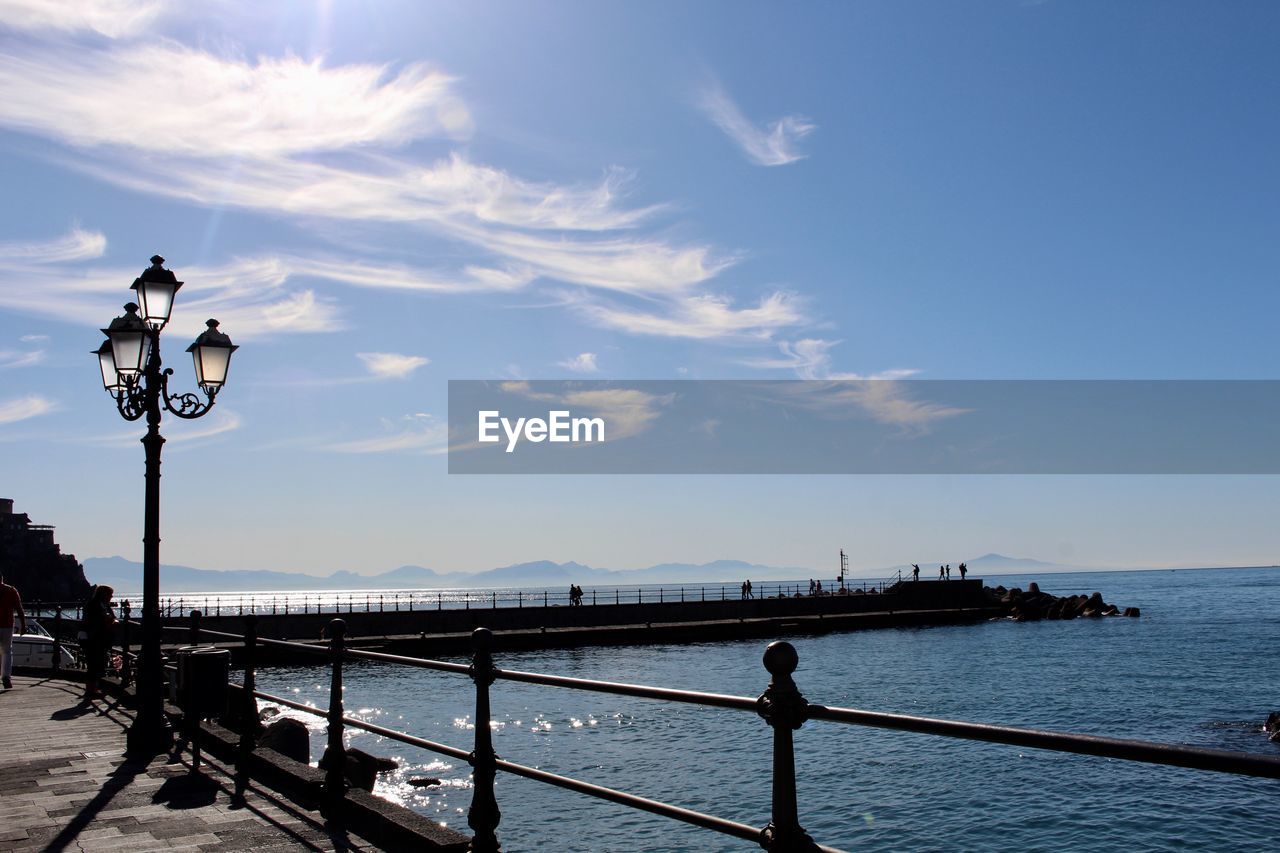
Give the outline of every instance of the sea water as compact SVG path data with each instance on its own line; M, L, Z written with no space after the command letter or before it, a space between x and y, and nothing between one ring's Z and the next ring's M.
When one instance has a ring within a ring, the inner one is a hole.
M1259 728L1269 711L1280 710L1280 665L1273 646L1280 635L1280 569L1215 569L988 577L987 584L1025 587L1033 580L1055 595L1100 591L1109 603L1141 607L1142 617L1018 623L1002 620L970 625L789 636L801 659L794 679L807 700L827 705L1280 755ZM812 721L795 733L800 820L819 843L852 850L1280 850L1275 781ZM762 827L770 820L771 729L754 714L498 681L492 689L494 745L502 758ZM501 773L495 789L503 817L497 833L507 851L750 850L753 844ZM499 667L755 697L769 682L760 660L765 641L499 653ZM372 722L469 750L473 739L474 686L466 677L382 664L352 663L345 668L347 712ZM376 792L465 833L471 791L467 764L349 729L348 744L401 761L400 770L381 775ZM289 667L260 670L259 689L325 707L329 680L324 667ZM288 711L309 723L316 758L323 748L323 720ZM409 779L439 778L439 786L412 787Z

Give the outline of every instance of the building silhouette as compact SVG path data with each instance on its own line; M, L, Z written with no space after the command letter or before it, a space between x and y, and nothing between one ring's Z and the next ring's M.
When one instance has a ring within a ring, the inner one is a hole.
M84 575L83 568L73 555L63 554L54 537L54 525L32 524L27 513L14 513L14 500L0 497L0 571L7 582L17 588L25 601L79 601L87 596L90 586Z

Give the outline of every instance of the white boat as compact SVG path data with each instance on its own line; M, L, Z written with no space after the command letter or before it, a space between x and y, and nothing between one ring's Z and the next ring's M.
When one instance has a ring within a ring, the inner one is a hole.
M13 635L13 666L35 668L52 668L55 641L47 631L34 620L27 619L27 633ZM60 667L65 669L75 666L75 658L65 646L58 644L57 648L60 655Z

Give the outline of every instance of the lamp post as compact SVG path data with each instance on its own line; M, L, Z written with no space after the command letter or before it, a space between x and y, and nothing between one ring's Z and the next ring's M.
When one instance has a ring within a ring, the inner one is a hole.
M147 433L141 440L145 450L145 472L142 633L140 664L136 676L138 705L136 717L128 731L127 744L131 756L151 756L172 747L173 733L163 708L161 641L159 597L159 479L163 439L159 430L163 409L184 420L201 417L213 407L217 395L225 382L231 354L237 347L219 330L217 320L207 320L207 328L187 349L193 356L197 381L205 399L194 393L169 394L167 383L173 369L161 369L160 333L168 321L176 293L182 285L173 272L163 268L164 257L152 256L150 265L132 285L141 304L126 303L124 315L114 319L104 331L108 339L96 350L105 390L114 397L119 413L130 422L146 417Z

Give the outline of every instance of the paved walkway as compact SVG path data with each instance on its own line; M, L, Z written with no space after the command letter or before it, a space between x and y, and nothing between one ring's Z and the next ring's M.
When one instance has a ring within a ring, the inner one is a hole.
M189 754L161 756L147 764L124 761L125 733L133 713L106 700L79 705L80 685L61 680L14 676L14 689L0 693L0 851L125 850L252 850L262 853L281 851L361 851L378 849L361 838L328 830L321 817L269 791L250 786L243 805L232 806L232 770L203 756L201 773L191 774Z

